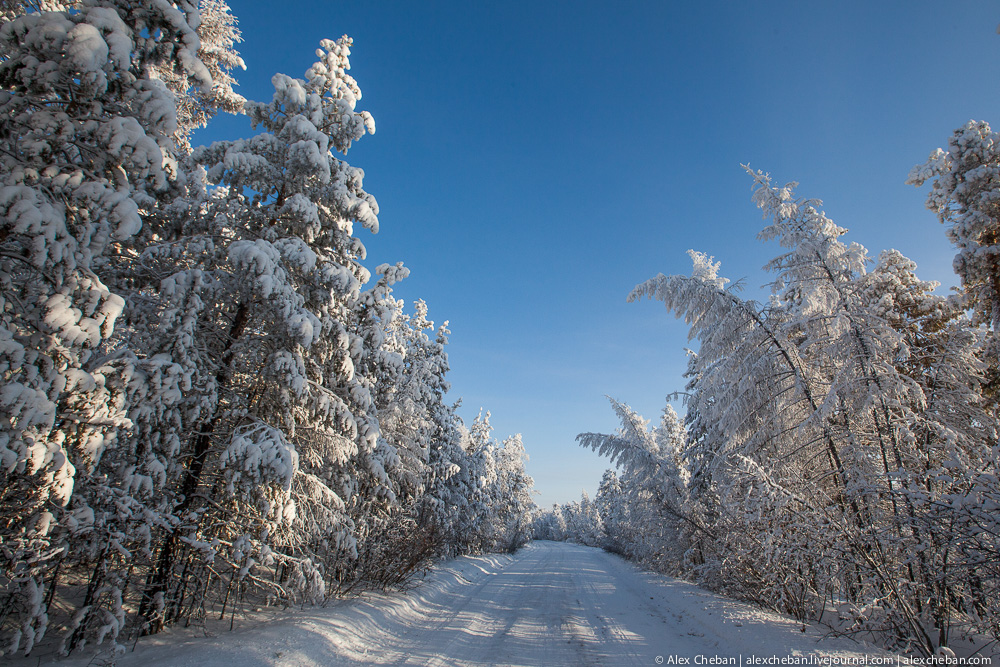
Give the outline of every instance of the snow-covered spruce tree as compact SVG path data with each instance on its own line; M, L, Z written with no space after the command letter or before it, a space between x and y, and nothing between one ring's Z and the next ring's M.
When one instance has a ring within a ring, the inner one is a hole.
M4 545L2 583L7 595L3 617L7 651L28 650L47 628L46 609L58 580L59 565L80 555L68 553L66 542L90 516L88 506L72 507L70 498L82 495L102 454L130 424L122 398L122 382L103 356L125 301L107 287L108 266L116 244L127 241L141 229L143 212L154 204L175 178L176 97L153 72L172 71L180 89L212 87L211 74L198 57L198 8L188 2L132 3L85 0L71 4L43 3L36 12L30 3L7 3L0 33L0 141L4 142L0 196L0 264L3 389L0 428L1 541ZM104 634L114 634L120 626L120 615L105 620Z
M274 98L268 103L246 103L247 113L264 132L250 139L217 143L194 151L191 161L205 165L208 191L179 213L172 235L144 251L153 273L162 275L161 292L167 303L157 328L164 347L184 345L172 356L192 359L199 378L190 386L204 401L178 454L175 513L181 524L162 537L142 611L154 630L164 622L202 608L207 595L225 605L252 587L279 598L323 596L322 563L334 553L353 552L353 537L344 504L352 490L352 459L375 448L378 435L369 386L353 370L364 346L348 327L369 273L359 263L365 247L352 233L355 222L377 232L377 204L362 188L363 173L334 156L375 126L368 113L354 111L361 92L347 72L350 40L346 38L324 42L305 81L276 74Z

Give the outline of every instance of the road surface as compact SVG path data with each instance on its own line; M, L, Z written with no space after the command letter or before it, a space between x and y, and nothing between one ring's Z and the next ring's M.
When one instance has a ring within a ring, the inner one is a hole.
M596 549L562 543L536 542L512 556L465 557L441 565L411 592L343 602L328 607L246 619L233 633L219 629L210 637L188 634L160 635L140 643L137 650L119 657L116 664L149 667L172 665L254 667L260 665L546 665L605 665L720 664L750 665L749 656L765 657L813 654L840 658L874 655L873 651L846 639L822 639L822 633L781 616L714 595L691 584L642 571L615 556Z

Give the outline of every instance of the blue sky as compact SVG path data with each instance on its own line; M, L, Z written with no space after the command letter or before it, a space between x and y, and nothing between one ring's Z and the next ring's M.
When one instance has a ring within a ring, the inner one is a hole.
M412 270L396 296L426 299L433 320L451 320L451 398L464 401L460 413L469 422L482 406L491 411L498 436L522 432L541 505L576 499L584 488L592 495L607 463L574 443L579 431L612 432L617 426L606 393L657 420L668 393L682 388L687 330L657 303L625 304L632 286L659 273L687 273L689 247L713 254L731 279L744 278L751 296L769 279L759 268L777 251L754 240L763 222L750 201L750 181L739 164L769 171L777 181L800 181L799 194L823 199L827 213L873 253L892 246L917 261L921 277L952 285L951 250L940 224L923 206L925 192L903 184L908 172L969 118L1000 122L1000 12L993 2L627 2L361 2L229 0L244 36L240 93L254 99L269 99L275 71L302 77L321 38L354 37L352 71L364 94L361 106L374 114L378 132L352 147L347 161L366 170L365 188L379 200L381 232L365 238L370 265L401 260ZM202 141L248 135L244 122L223 117L197 138Z

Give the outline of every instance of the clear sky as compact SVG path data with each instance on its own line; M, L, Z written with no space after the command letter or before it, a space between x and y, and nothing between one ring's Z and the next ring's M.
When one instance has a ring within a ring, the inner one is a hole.
M378 132L352 147L347 161L366 170L365 188L379 200L381 231L374 237L362 231L370 266L402 260L412 273L395 294L428 302L432 320L451 320L451 400L463 399L462 417L470 422L481 407L491 410L498 437L522 432L541 506L576 499L584 488L593 496L606 462L575 444L575 434L585 431L611 432L618 426L604 395L611 395L656 421L668 393L682 388L687 330L657 303L625 304L631 287L659 273L689 273L688 248L703 250L721 260L723 276L745 280L751 296L769 279L759 268L778 251L755 240L762 223L740 163L770 172L777 181L800 181L799 195L823 198L827 213L873 253L892 246L917 261L921 277L952 285L951 249L940 224L923 206L925 192L903 184L908 172L969 118L1000 123L1000 10L994 1L809 1L479 2L362 2L229 0L244 36L240 93L252 99L270 99L272 74L304 75L322 38L353 37L352 71L363 92L361 107L374 114ZM196 140L249 136L242 121L222 118Z

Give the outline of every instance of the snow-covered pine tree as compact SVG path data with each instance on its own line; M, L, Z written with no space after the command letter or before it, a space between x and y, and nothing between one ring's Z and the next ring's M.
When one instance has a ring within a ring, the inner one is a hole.
M561 541L566 538L566 529L565 522L562 517L560 505L554 503L551 509L547 510L541 510L535 514L532 526L532 537L536 540L544 540Z
M177 96L177 130L175 137L178 147L185 153L190 150L191 134L197 129L206 127L211 119L219 112L241 115L246 100L234 90L236 83L233 71L247 68L235 47L243 39L228 5L224 0L198 0L199 18L196 29L199 38L198 57L210 73L212 86L192 88L176 68L158 68L155 73Z
M526 454L520 435L509 436L501 444L495 440L490 422L490 412L478 415L468 430L461 424L462 449L465 453L447 485L463 498L453 523L454 551L458 553L477 553L493 551L514 551L530 539L532 516L536 508L532 499L533 480L525 471Z
M176 177L176 97L152 72L171 70L181 88L210 89L212 75L198 56L198 8L189 2L133 3L83 0L73 3L7 3L0 33L0 135L4 144L0 204L0 262L3 392L0 431L0 484L4 489L0 510L4 518L4 584L13 613L5 613L4 629L13 631L6 650L29 649L45 633L47 605L67 551L64 543L90 516L86 503L74 509L70 498L81 493L103 453L130 424L122 398L122 384L103 356L125 301L107 287L107 270L117 244L130 240L142 227L142 215ZM106 620L104 634L116 634L120 615Z
M264 132L248 140L221 142L194 151L190 160L207 167L203 189L165 237L144 252L153 273L162 275L161 292L166 301L161 321L153 327L167 349L181 341L186 349L173 351L174 358L190 358L200 377L191 387L205 401L178 455L187 464L177 470L177 515L182 524L163 538L142 612L156 628L166 620L195 610L216 568L230 568L237 585L270 589L275 596L322 597L324 586L319 567L328 554L354 548L344 504L351 490L350 459L374 447L378 434L369 389L353 370L363 344L349 329L351 312L369 275L359 262L365 247L352 233L355 222L377 232L377 204L362 188L363 173L333 155L375 128L368 113L354 111L361 92L347 73L350 40L324 41L306 81L276 74L274 98L268 103L246 103L247 113ZM180 573L197 564L206 578L192 588ZM275 581L255 576L257 562L281 570ZM230 586L216 594L228 600Z
M504 439L497 455L497 480L492 511L492 516L500 528L499 536L492 549L512 553L529 541L531 536L530 528L532 513L535 507L532 495L534 481L526 472L525 467L528 457L520 434L515 434Z
M496 463L495 458L496 444L492 436L493 429L490 423L491 414L488 412L477 415L469 429L463 429L462 438L462 448L465 453L465 463L462 477L466 478L467 499L457 525L457 533L461 536L459 544L459 552L478 553L489 550L496 532L489 515L493 500L492 493L496 483Z
M615 469L606 469L600 482L594 502L602 521L603 534L600 546L611 553L616 553L632 559L636 557L626 552L626 546L634 542L629 517L632 503L624 497L624 490Z
M422 301L406 316L388 288L407 271L400 265L379 267L380 278L365 292L364 244L354 234L355 223L377 232L377 204L362 188L363 173L336 156L375 126L368 113L355 111L361 92L348 73L350 40L325 41L305 79L276 75L271 103L247 103L233 91L239 32L225 2L13 1L0 4L0 95L4 182L0 188L0 373L0 519L3 651L30 650L46 631L49 604L70 589L82 594L58 605L66 609L64 650L119 638L134 610L138 629L153 632L172 620L231 609L250 595L263 602L319 599L355 561L359 536L386 553L408 540L430 555L483 548L512 548L524 541L533 506L519 438L495 443L487 423L474 425L472 437L445 399L447 326L434 336ZM191 133L218 112L245 109L262 133L251 139L190 150ZM395 538L377 530L387 516L399 525Z
M947 227L947 236L957 250L953 266L961 281L965 305L973 311L975 323L987 326L992 333L986 348L988 393L994 397L1000 389L1000 285L1000 215L996 204L1000 187L1000 139L985 121L971 121L953 132L946 151L939 148L932 151L926 163L913 167L906 182L918 186L931 182L926 204Z
M458 405L445 403L446 394L451 387L445 376L450 369L446 349L450 332L446 322L437 329L434 340L419 338L419 354L426 376L428 396L427 415L432 425L427 453L425 489L415 509L418 524L439 543L438 549L445 555L453 554L460 537L456 534L458 518L467 502L470 491L467 475L462 475L463 465L467 466L467 456L462 447L462 438L459 426L461 422L456 413Z
M113 246L114 253L102 261L97 270L113 290L125 298L126 306L110 345L113 351L104 370L109 377L117 378L119 402L127 407L131 428L119 432L115 448L107 450L92 474L95 482L75 497L78 512L84 512L89 523L70 542L92 565L82 613L76 614L64 639L64 648L69 651L92 639L115 638L122 628L129 589L141 590L140 575L151 563L155 536L176 522L172 510L178 490L174 483L180 441L186 439L205 406L205 395L190 389L198 380L198 361L184 354L186 334L179 330L168 351L153 335L163 310L159 279L148 272L146 249L170 237L183 212L206 198L197 167L187 160L190 132L203 125L219 111L238 112L244 100L234 92L230 70L244 65L233 47L240 37L227 4L214 0L200 0L197 17L191 21L199 40L197 53L213 79L210 87L195 85L171 62L149 65L150 77L163 81L173 94L177 105L177 128L173 136L176 144L168 189L145 203L141 232Z
M427 303L417 300L412 315L403 313L401 301L387 328L385 370L376 384L376 399L382 435L395 453L393 464L387 471L395 492L396 504L383 513L382 526L373 531L372 546L385 556L379 559L367 558L369 570L380 561L393 561L378 567L385 583L397 583L435 556L447 553L451 515L463 498L453 498L448 482L459 466L453 460L462 458L454 425L458 417L443 401L449 383L444 379L449 366L444 348L447 342L447 322L432 339L434 324L428 318Z
M447 386L442 377L448 366L440 358L444 350L425 333L434 326L427 318L427 307L423 301L416 301L412 316L403 312L403 303L391 296L390 286L409 272L400 264L377 267L380 278L371 289L363 293L357 309L355 329L364 342L364 352L356 367L356 372L369 379L378 417L380 436L377 448L365 459L358 460L357 491L353 494L350 511L357 533L358 559L338 563L340 587L371 586L382 588L397 585L439 552L441 536L435 527L422 523L419 508L431 477L430 454L438 434L434 417Z

